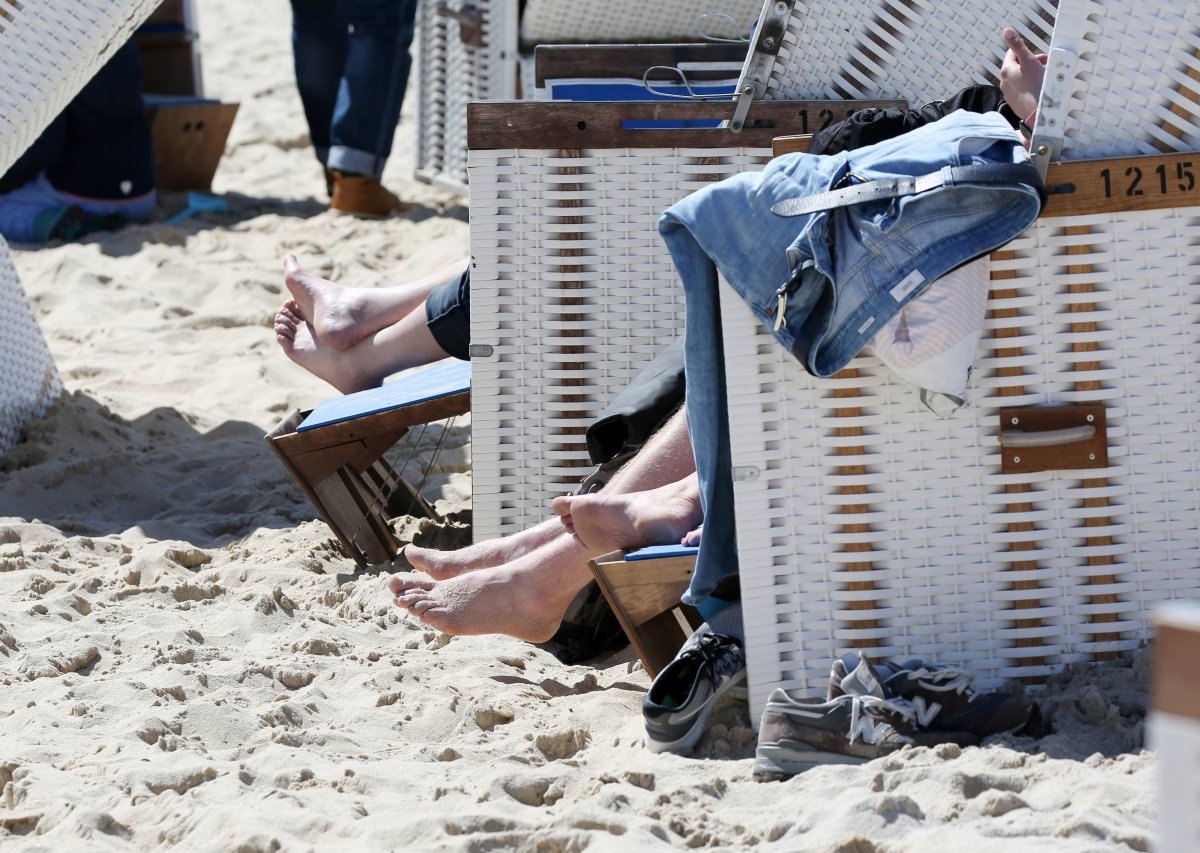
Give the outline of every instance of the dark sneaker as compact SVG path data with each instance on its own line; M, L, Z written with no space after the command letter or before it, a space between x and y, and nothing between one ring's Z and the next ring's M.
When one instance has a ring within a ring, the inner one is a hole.
M966 733L923 731L916 725L913 704L901 699L887 700L868 695L845 694L828 701L794 699L785 690L776 688L769 696L762 716L753 774L757 780L784 779L823 764L859 764L892 753L909 746L932 746L952 742L961 745L973 745L979 740Z
M745 657L740 642L729 635L714 633L706 624L690 637L674 660L658 674L643 701L647 748L656 753L669 751L679 753L689 751L700 738L709 715L720 696L745 678Z
M1020 693L996 692L979 693L971 689L972 674L958 667L935 664L917 657L900 663L873 663L862 653L852 653L835 660L832 668L828 695L830 699L846 694L905 699L914 705L917 724L934 730L968 732L981 738L1022 729L1030 719L1034 704Z

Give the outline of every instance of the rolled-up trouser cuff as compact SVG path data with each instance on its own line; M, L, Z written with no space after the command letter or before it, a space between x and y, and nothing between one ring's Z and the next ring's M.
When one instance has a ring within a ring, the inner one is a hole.
M339 171L369 176L378 180L381 176L387 159L379 157L372 153L343 146L335 145L328 150L327 160L323 161L328 168Z

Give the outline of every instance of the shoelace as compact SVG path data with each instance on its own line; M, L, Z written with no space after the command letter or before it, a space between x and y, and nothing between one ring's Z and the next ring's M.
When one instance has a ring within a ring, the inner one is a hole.
M710 672L714 675L721 671L736 671L739 667L736 641L726 636L709 632L695 638L695 645L680 654L680 659L698 658L701 665L709 668Z
M917 712L912 703L903 699L882 699L868 695L859 696L847 694L851 703L851 717L848 738L849 742L860 740L865 743L874 744L896 730L887 720L877 720L865 714L869 711L886 714L893 714L908 722L916 718Z
M923 686L932 691L941 692L954 691L959 694L966 692L971 696L970 686L973 680L973 675L967 671L951 666L941 666L935 669L924 666L914 670L898 670L897 674L906 673L908 678L921 682Z

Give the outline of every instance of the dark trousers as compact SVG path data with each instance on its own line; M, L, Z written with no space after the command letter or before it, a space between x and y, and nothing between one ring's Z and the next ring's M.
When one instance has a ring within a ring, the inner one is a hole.
M332 169L379 177L390 153L411 66L409 50L415 27L416 0L293 0L293 50L296 78L312 142L319 161Z

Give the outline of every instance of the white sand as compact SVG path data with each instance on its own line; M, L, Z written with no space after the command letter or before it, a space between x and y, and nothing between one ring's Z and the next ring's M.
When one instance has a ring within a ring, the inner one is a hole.
M292 77L286 0L207 0L199 4L209 93L243 103L214 189L230 202L231 213L171 226L159 223L15 256L70 395L0 463L0 844L6 851L172 847L191 850L354 849L568 850L760 845L785 850L1146 850L1153 832L1153 756L1141 750L1146 661L1076 675L1051 686L1053 735L972 749L916 750L862 766L822 768L783 784L757 784L749 778L755 741L742 704L723 703L695 758L652 755L641 746L640 702L648 679L628 652L592 666L565 666L543 651L505 638L450 639L405 618L390 602L379 572L356 573L260 439L287 412L331 395L328 388L287 361L274 344L269 322L283 295L278 259L289 250L322 274L361 285L428 272L466 252L465 212L450 197L411 181L414 116L410 97L387 182L430 207L412 221L363 222L324 212L320 173L309 151ZM428 494L453 508L470 496L467 433L459 428L446 466Z

